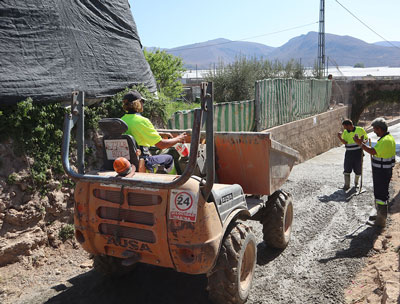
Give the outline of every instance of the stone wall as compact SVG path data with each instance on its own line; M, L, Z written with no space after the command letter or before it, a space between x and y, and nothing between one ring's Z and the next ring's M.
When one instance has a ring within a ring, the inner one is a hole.
M341 145L341 143L337 137L337 133L342 130L341 123L343 119L348 118L349 114L349 106L343 106L333 110L301 120L289 123L266 130L262 132L270 132L273 139L280 143L290 147L296 150L300 153L300 158L299 162L302 162L327 151L330 149Z

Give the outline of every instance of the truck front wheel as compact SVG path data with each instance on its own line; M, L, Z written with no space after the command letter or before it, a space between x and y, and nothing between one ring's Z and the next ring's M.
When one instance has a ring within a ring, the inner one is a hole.
M209 298L213 303L224 304L238 304L245 303L249 295L253 279L257 253L256 240L251 228L242 223L238 223L231 227L229 232L225 235L216 264L213 269L208 275L208 284Z
M266 207L263 211L263 216L262 220L263 228L263 238L267 245L271 246L271 247L283 249L286 248L289 242L292 228L293 216L293 209L292 198L290 194L285 192L281 190L278 190L270 197Z

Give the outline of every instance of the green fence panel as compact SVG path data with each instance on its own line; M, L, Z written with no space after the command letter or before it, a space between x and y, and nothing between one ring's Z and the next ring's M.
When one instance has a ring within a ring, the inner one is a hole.
M304 118L324 112L328 109L332 85L331 81L314 79L310 80L280 79L267 79L256 82L256 95L259 100L260 110L260 129L267 129L279 125Z
M262 130L301 119L327 111L331 95L332 82L327 80L310 79L306 80L284 79L267 79L256 82L255 91L257 100L238 101L214 104L214 131L251 131L255 129L255 102L259 102L260 116L260 127ZM194 117L194 110L182 111L174 113L168 122L168 128L173 129L187 129L192 128Z
M253 131L255 124L255 115L254 100L249 100L245 101L231 102L215 104L214 107L214 131ZM194 117L194 110L190 110L186 111L179 111L173 114L169 120L167 125L169 129L187 129L192 128Z

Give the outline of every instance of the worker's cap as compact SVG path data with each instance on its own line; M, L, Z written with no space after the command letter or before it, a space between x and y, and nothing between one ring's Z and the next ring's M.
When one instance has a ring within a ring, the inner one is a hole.
M115 158L113 165L114 170L121 176L124 176L130 173L132 169L131 163L125 158L124 157L120 157L116 159Z
M386 131L388 127L387 123L385 119L381 117L377 117L379 118L374 119L371 124L373 127L377 127L382 129L382 130Z
M140 100L145 101L147 100L143 97L142 97L140 93L135 90L131 91L128 92L128 93L124 95L123 100L127 100L128 102L132 102L139 99Z

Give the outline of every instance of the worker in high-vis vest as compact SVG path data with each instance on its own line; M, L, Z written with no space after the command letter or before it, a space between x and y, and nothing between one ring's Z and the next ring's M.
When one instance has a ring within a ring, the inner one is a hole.
M372 155L372 168L375 204L377 211L375 222L375 225L385 228L388 210L389 190L389 186L392 175L392 169L395 164L396 146L394 138L388 131L388 126L386 122L383 118L376 118L371 124L375 133L379 138L377 143L373 148L368 146L357 136L354 137L355 142L360 145L363 150Z
M355 188L357 188L359 184L360 177L362 173L362 161L363 153L361 147L354 141L353 137L357 134L358 137L364 139L365 143L368 138L367 134L363 128L358 126L354 126L352 121L349 119L345 119L342 123L344 130L343 132L339 132L338 135L339 140L344 144L346 149L344 161L344 184L343 189L347 191L350 187L351 174L353 170L355 174L354 183Z
M149 151L149 147L154 146L161 150L172 147L178 143L184 143L187 138L186 131L173 138L170 133L159 133L154 127L150 120L142 116L141 114L144 110L144 103L146 100L137 90L131 90L122 99L123 108L127 113L120 118L129 126L126 134L133 136L141 151L141 156L145 161L145 166L148 171L153 172L158 169L159 165L163 167L163 172L172 174L176 174L173 157L169 154L151 155Z

